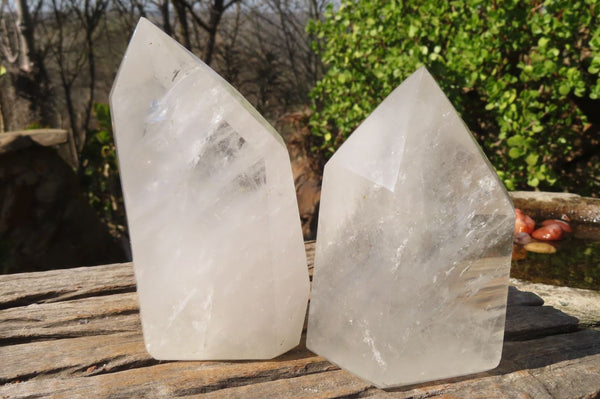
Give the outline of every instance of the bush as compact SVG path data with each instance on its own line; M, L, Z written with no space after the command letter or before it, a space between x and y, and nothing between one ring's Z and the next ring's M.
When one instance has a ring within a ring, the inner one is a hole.
M322 22L312 22L307 29L321 40L314 46L330 69L312 92L314 107L311 122L313 134L319 137L321 151L330 156L348 136L393 89L421 65L426 65L479 141L508 189L539 188L574 190L590 196L600 183L600 156L598 149L600 98L600 7L595 0L567 1L472 0L441 2L429 0L424 1L342 0L338 11L330 6Z
M91 132L82 151L80 173L83 186L86 190L89 202L114 236L120 236L126 233L126 220L119 174L116 150L113 138L110 110L108 104L94 103L94 111L98 125L97 129Z

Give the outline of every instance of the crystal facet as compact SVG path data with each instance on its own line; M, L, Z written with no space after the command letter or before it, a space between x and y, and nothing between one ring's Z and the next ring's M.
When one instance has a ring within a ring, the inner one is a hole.
M288 153L280 136L234 89L211 69L147 20L142 19L137 26L119 70L110 98L140 302L143 331L147 349L157 359L250 359L273 358L299 344L308 298L309 282L299 217Z
M501 355L515 213L506 192L486 158L449 101L425 68L421 68L394 90L350 137L326 164L323 181L307 339L307 348L380 387L390 387L478 372L496 367Z

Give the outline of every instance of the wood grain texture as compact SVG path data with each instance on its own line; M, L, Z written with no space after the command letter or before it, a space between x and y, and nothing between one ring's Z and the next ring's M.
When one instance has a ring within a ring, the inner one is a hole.
M92 335L102 335L123 332L137 332L141 330L136 292L66 301L28 305L28 306L6 309L0 312L0 344L22 343L46 339L65 338Z
M197 397L220 398L334 398L356 397L387 398L473 398L478 397L501 398L525 397L540 398L564 398L597 397L600 393L600 331L593 328L582 329L569 312L573 307L562 311L551 306L542 306L544 301L533 292L510 287L505 341L501 363L496 369L479 374L388 390L378 389L307 350L304 343L305 333L298 348L270 361L159 362L151 358L145 349L141 330L132 264L121 264L15 275L0 276L0 398L25 398L42 397L65 398ZM314 254L314 243L306 243L310 272ZM543 286L544 298L551 298L552 287Z
M45 272L25 273L5 275L0 275L0 309L12 308L26 305L53 302L60 302L73 299L106 295L135 291L135 281L132 263L54 270Z

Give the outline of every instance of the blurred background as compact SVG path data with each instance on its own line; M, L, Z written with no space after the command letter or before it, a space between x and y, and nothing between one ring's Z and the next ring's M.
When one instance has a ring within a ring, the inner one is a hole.
M131 257L107 97L128 41L140 16L146 17L201 58L241 92L282 134L290 151L305 239L315 238L322 166L358 125L399 83L420 66L425 64L460 113L509 190L567 191L596 198L600 184L600 2L593 0L565 1L432 1L190 0L0 0L0 272L5 273L126 261Z

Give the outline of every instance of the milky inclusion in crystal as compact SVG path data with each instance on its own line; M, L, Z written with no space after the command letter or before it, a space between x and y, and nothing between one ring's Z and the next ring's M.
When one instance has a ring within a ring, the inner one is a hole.
M393 91L350 137L326 164L323 181L307 339L307 348L380 387L390 387L478 372L493 368L499 363L502 348L513 229L515 217L512 205L496 174L456 111L426 69L422 67Z
M308 298L309 282L300 223L288 153L280 136L234 89L206 65L148 21L143 18L137 26L119 70L110 98L141 310L142 326L147 349L156 359L249 359L272 358L299 344Z

